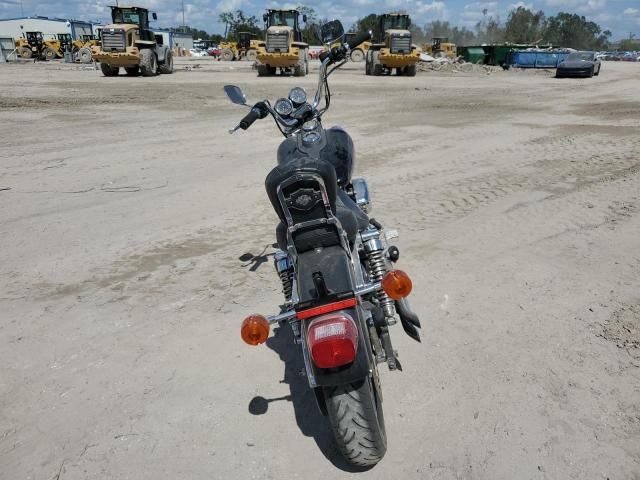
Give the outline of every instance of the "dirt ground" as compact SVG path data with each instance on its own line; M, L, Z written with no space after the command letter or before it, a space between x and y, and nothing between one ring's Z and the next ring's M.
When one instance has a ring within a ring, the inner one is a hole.
M368 178L376 220L400 231L401 267L415 280L412 304L423 322L423 344L414 343L397 325L391 332L405 372L381 371L388 442L387 457L369 472L350 473L332 446L328 429L308 389L297 350L283 328L264 346L250 349L239 338L239 324L248 313L276 313L282 294L270 257L275 219L262 185L282 138L269 120L230 137L227 132L245 113L224 98L222 85L241 85L250 100L283 97L294 84L315 91L317 62L307 78L258 78L248 64L192 59L179 62L175 74L156 78L105 78L91 68L53 63L0 65L0 422L0 479L315 479L356 477L364 479L640 479L640 64L605 63L599 78L555 80L550 72L420 72L417 77L366 77L360 63L331 76L333 102L324 125L341 124L352 133L358 153L356 174Z

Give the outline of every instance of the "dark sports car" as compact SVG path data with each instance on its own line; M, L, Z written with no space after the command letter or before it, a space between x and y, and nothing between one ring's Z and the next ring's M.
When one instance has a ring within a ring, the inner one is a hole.
M556 78L569 77L590 77L599 75L601 66L600 60L596 58L596 52L575 52L569 54L558 66L556 72Z

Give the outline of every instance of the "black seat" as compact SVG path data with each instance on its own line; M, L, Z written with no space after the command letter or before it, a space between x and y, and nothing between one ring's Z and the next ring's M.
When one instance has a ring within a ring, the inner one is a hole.
M341 189L337 189L336 204L336 209L335 214L341 224L347 235L349 241L352 246L357 233L366 229L369 224L369 219L366 213L363 212L349 196L346 192ZM280 221L276 228L276 236L278 245L281 250L286 250L287 245L286 234L287 227L285 222Z
M297 174L314 174L320 176L324 182L331 210L333 214L337 217L346 233L349 240L353 245L357 233L367 228L369 221L368 217L343 190L337 187L337 179L334 167L328 162L308 157L299 157L281 164L272 169L265 181L265 186L270 200L281 221L275 230L278 244L282 250L286 249L286 218L277 194L277 190L280 185L291 177ZM299 251L320 246L327 246L340 242L335 230L325 226L297 234L296 246ZM317 188L301 180L283 191L285 198L289 195L295 195L295 191L307 187ZM294 222L298 218L304 218L304 214L300 215L294 215ZM317 215L319 211L315 210L311 215Z

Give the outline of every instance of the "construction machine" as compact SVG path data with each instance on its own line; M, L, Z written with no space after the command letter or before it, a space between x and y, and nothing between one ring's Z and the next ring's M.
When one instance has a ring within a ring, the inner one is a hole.
M308 72L309 45L302 40L302 34L299 24L299 10L274 10L270 9L263 16L266 32L266 40L256 42L256 53L258 76L275 75L279 67L281 73L292 73L296 76L305 76ZM304 14L302 20L306 23L307 18Z
M358 45L353 47L350 51L350 60L354 62L360 62L364 60L367 53L371 45L371 41L365 41ZM343 38L343 43L347 43L351 46L351 41L359 34L355 32L346 32Z
M390 74L395 69L397 75L416 76L416 65L420 58L418 48L412 44L412 36L409 30L411 22L408 14L386 13L378 17L378 23L371 46L367 52L365 71L367 75L375 75Z
M226 41L219 44L219 47L222 53L221 58L226 61L240 60L244 59L250 61L255 61L256 57L256 52L258 41L254 39L256 35L250 32L238 32L237 35L238 40L233 42Z
M81 35L80 39L77 39L72 42L72 52L74 61L82 63L90 63L92 59L92 52L91 48L99 45L99 41L95 35Z
M15 43L17 54L22 58L28 59L33 58L41 60L49 60L62 56L60 44L59 40L55 39L44 39L42 32L25 32L22 37L17 39Z
M124 67L128 75L136 75L140 72L144 76L154 76L159 73L173 74L173 55L169 45L164 45L161 34L156 36L149 26L149 12L146 8L130 6L126 7L116 6L111 6L112 23L103 27L101 34L101 45L92 46L92 58L100 63L101 70L104 76L118 76L120 67ZM152 19L157 20L156 14L152 13Z
M67 33L62 34L56 34L56 38L59 44L59 49L56 53L57 58L64 58L64 52L69 51L71 52L73 48L73 40L71 34Z
M447 37L432 37L430 45L426 44L422 47L423 52L427 53L435 58L446 57L452 59L457 58L457 48L456 44L449 42Z

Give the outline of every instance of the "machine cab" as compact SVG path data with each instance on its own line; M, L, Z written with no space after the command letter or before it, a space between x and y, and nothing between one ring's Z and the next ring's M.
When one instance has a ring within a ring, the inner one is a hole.
M268 10L263 17L266 27L267 32L270 27L289 27L293 32L293 41L302 42L302 33L299 26L299 12L296 10ZM307 16L303 14L303 22L307 22Z

